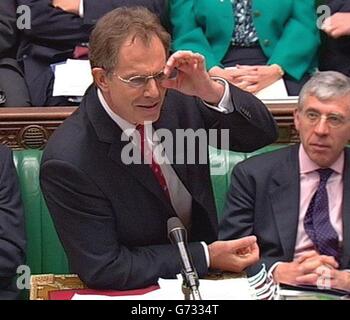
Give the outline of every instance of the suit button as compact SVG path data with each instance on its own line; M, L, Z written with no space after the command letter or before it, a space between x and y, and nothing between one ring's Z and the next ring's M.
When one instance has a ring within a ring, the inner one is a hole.
M270 40L266 39L264 40L263 41L263 45L267 47L268 46L270 46L271 42Z
M254 11L253 13L254 17L260 17L261 16L261 12L259 11Z

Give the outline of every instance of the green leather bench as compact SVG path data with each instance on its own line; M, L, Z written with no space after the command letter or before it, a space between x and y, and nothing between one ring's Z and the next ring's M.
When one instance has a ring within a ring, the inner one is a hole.
M37 149L28 149L13 152L15 165L18 173L22 197L25 213L26 228L27 236L27 264L30 268L32 274L45 274L49 273L58 274L69 274L67 258L56 232L44 199L40 189L39 178L39 170L42 151Z
M219 150L209 147L209 152L211 172L211 177L213 186L213 190L216 204L218 219L222 219L224 204L226 200L226 195L230 185L231 175L232 170L235 165L243 160L255 155L266 152L270 152L288 145L286 144L276 144L274 145L270 145L251 153L243 153L233 152L225 150ZM220 173L221 169L227 174L215 174Z
M27 237L27 264L30 268L32 274L66 274L70 273L66 256L62 246L59 240L52 221L41 192L39 182L39 170L42 151L37 149L28 149L26 150L14 151L14 161L18 172L25 213ZM243 153L236 153L225 151L220 151L213 148L210 149L210 158L214 193L219 219L222 215L222 211L226 195L230 182L230 177L233 166L239 162L255 154L273 150L282 146L280 145L272 145L252 153L247 154ZM219 169L224 171L224 175L217 175Z

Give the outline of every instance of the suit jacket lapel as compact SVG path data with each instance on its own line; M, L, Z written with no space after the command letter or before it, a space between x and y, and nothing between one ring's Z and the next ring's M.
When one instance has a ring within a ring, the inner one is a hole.
M155 195L167 208L169 213L169 210L173 211L173 209L163 190L161 188L156 178L150 169L148 164L143 164L135 163L125 164L122 159L121 155L124 147L128 148L129 141L125 142L118 140L111 144L109 155L111 159L117 163L140 183L149 191ZM136 148L134 148L135 152L138 153L136 158L140 156L139 150Z
M179 178L188 190L190 191L187 176L187 172L186 159L187 155L186 150L186 145L183 150L177 150L176 143L176 129L178 129L176 122L171 120L167 118L168 114L164 109L160 118L157 122L153 124L154 130L158 130L160 134L162 129L166 128L165 130L169 131L171 135L168 137L172 139L172 147L166 150L166 154L171 163L172 166ZM184 159L184 162L177 160Z
M87 99L90 103L84 103L84 108L85 108L91 123L94 128L98 138L101 142L110 143L109 157L117 164L122 167L122 170L126 170L140 183L148 190L154 194L167 208L166 212L172 211L175 213L171 205L166 197L157 180L148 166L148 164L134 164L136 163L126 164L122 159L122 153L124 148L128 148L128 144L131 144L130 140L122 139L122 129L107 115L97 96L96 88L91 87ZM134 147L135 152L138 153L138 149ZM136 158L141 155L139 152L136 156Z
M293 259L297 232L298 226L300 189L299 186L299 160L298 155L299 145L294 145L290 150L286 159L285 158L281 167L277 168L275 173L272 177L273 184L268 191L270 198L280 240L287 259Z
M350 149L346 147L345 156L344 176L343 179L343 246L341 262L341 268L350 268Z
M164 109L160 118L153 126L155 130L166 128L166 130L170 131L172 140L172 148L169 148L167 153L168 159L172 159L172 167L183 184L189 192L194 199L204 207L206 207L206 201L207 193L203 192L207 185L204 181L200 182L198 180L198 176L202 176L197 172L200 170L200 166L196 165L187 164L188 156L188 152L195 152L192 146L188 146L186 141L177 141L178 135L176 134L176 130L179 129L179 125L174 120L170 118L171 116L170 112L166 112ZM192 176L197 178L191 179ZM183 148L179 147L181 144Z

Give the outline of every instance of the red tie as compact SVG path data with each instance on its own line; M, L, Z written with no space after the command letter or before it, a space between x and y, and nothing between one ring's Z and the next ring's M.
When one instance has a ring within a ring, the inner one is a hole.
M153 152L152 154L152 160L150 164L149 165L154 175L169 201L170 201L170 196L168 188L166 182L165 178L161 170L160 166L155 160L153 157ZM146 150L146 157L149 151L150 152L147 141L146 140L144 129L144 125L139 125L135 128L139 131L141 140L141 152L144 158L145 158L145 148Z

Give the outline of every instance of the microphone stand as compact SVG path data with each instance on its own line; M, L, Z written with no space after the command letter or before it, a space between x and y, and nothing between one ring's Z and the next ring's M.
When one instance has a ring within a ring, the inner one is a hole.
M191 296L193 300L202 300L198 287L199 287L199 282L198 275L193 264L190 254L187 247L187 234L186 230L178 217L172 217L168 219L168 236L172 243L176 246L179 251L181 260L182 268L181 274L183 279L182 286L182 291L184 295L185 300L190 300Z
M182 286L182 291L184 295L184 300L191 300L191 296L192 296L192 300L202 300L199 290L199 282L197 274L194 272L187 272L183 269L181 274L182 274L183 279Z

